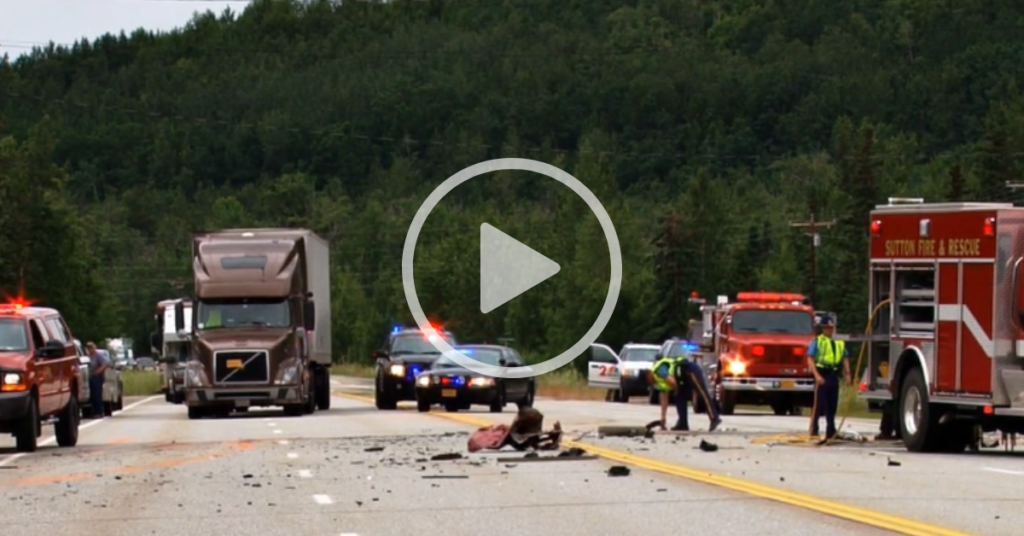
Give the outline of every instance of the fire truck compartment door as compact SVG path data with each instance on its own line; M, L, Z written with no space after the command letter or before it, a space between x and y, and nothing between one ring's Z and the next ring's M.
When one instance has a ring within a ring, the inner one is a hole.
M592 344L590 348L590 353L588 361L588 385L592 387L610 389L617 389L620 385L620 359L616 352L606 345L600 344Z

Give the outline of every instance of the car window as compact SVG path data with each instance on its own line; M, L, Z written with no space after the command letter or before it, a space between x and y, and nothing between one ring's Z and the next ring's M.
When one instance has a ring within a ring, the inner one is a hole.
M479 362L490 365L496 366L500 366L500 361L504 353L500 350L485 348L456 348L456 350ZM447 356L441 356L435 363L435 368L458 367L462 366Z
M28 337L25 328L25 324L21 319L13 318L4 318L0 320L0 351L22 352L29 350L28 341Z
M801 311L767 310L741 310L734 313L732 318L731 329L734 333L753 334L773 334L814 335L814 315L809 312Z
M40 323L37 319L32 319L29 323L33 345L37 350L43 347L45 342L44 337L45 330L42 327Z
M620 357L621 357L623 361L644 362L653 362L658 354L660 349L654 348L631 348L623 351Z
M59 321L59 317L52 316L45 319L45 323L49 336L49 340L57 340L63 342L69 342L66 338L62 327Z

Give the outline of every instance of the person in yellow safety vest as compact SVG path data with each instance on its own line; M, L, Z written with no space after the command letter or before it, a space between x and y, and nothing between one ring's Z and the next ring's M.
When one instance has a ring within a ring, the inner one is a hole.
M807 352L808 366L813 371L815 380L814 405L812 412L812 420L809 431L811 436L819 436L819 420L823 415L826 420L826 439L835 437L837 433L835 419L838 408L840 394L839 371L842 367L845 385L850 385L851 377L848 351L843 341L834 340L834 321L826 316L821 322L821 334L810 342Z
M675 358L670 356L658 355L658 359L653 364L651 370L648 374L648 380L652 387L659 393L660 413L660 426L662 430L666 429L667 412L670 401L678 386L675 376Z

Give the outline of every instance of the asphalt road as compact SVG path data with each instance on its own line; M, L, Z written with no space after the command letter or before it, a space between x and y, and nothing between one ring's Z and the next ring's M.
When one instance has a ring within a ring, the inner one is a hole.
M10 439L0 439L0 510L5 527L20 535L132 536L147 535L190 536L195 534L281 536L443 534L447 535L602 534L742 534L795 536L829 534L870 536L895 533L758 497L745 490L727 489L668 474L680 465L652 466L644 459L674 460L720 472L811 493L814 480L818 496L850 495L850 501L876 494L883 506L909 517L909 497L918 497L915 519L929 520L933 508L946 513L933 519L974 534L1012 534L1010 527L1020 527L1020 516L1007 510L996 523L983 523L969 530L963 527L972 517L964 496L982 492L984 476L993 494L1006 493L999 507L1013 508L1020 501L1019 477L1007 473L977 471L948 486L944 468L928 473L929 465L966 467L979 458L904 461L902 467L872 466L856 470L826 472L829 482L814 473L832 465L854 464L854 459L886 459L866 454L863 448L821 450L751 445L752 432L726 430L712 438L723 449L712 454L688 448L699 440L660 437L642 444L636 440L587 438L583 441L639 456L629 477L608 477L607 468L622 462L605 460L497 463L495 454L478 455L465 452L467 436L480 419L509 421L513 408L502 415L475 412L453 418L407 411L379 412L364 401L338 397L332 410L301 417L285 417L277 411L255 411L225 419L188 421L183 407L148 398L105 421L87 421L77 449L57 449L51 442L32 455L12 455ZM650 420L651 407L606 404L538 401L548 424L557 419L575 433L612 421ZM755 419L763 429L794 428L794 418L748 416L729 419L729 427L741 428L743 419ZM885 484L909 478L923 485L915 493ZM461 453L462 459L438 461L429 458L443 453ZM918 532L927 535L955 536L959 533ZM707 422L704 416L694 416L691 424ZM942 498L944 489L962 499ZM889 480L864 477L879 472Z

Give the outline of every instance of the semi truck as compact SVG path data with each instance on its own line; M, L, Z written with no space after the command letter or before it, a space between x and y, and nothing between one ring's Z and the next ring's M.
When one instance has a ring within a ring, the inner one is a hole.
M238 408L261 407L283 407L287 415L298 416L330 408L331 314L329 244L308 229L233 229L193 234L192 255L194 280L193 313L191 320L192 358L185 364L185 401L190 419L226 415ZM175 320L182 329L184 314L176 314Z
M1007 203L925 203L923 199L890 199L888 204L875 206L864 228L870 233L869 294L870 331L863 339L867 362L859 388L861 398L866 399L870 407L894 416L906 448L913 452L963 452L966 448L979 449L983 433L1024 434L1024 208Z
M800 415L803 407L812 407L814 399L814 377L808 367L806 349L816 334L815 327L817 319L830 313L813 310L802 293L740 292L732 302L728 296L718 296L715 304L707 305L705 300L694 294L689 301L701 304L702 319L692 326L691 338L699 345L699 356L710 374L723 414L733 414L737 405L769 405L776 415Z
M155 317L156 331L150 334L151 350L161 365L161 389L168 403L181 404L185 401L184 380L184 372L186 364L191 355L191 330L186 327L192 326L192 302L186 298L161 300L157 305ZM180 312L183 317L182 322L177 322L176 315ZM183 329L178 329L179 323Z

